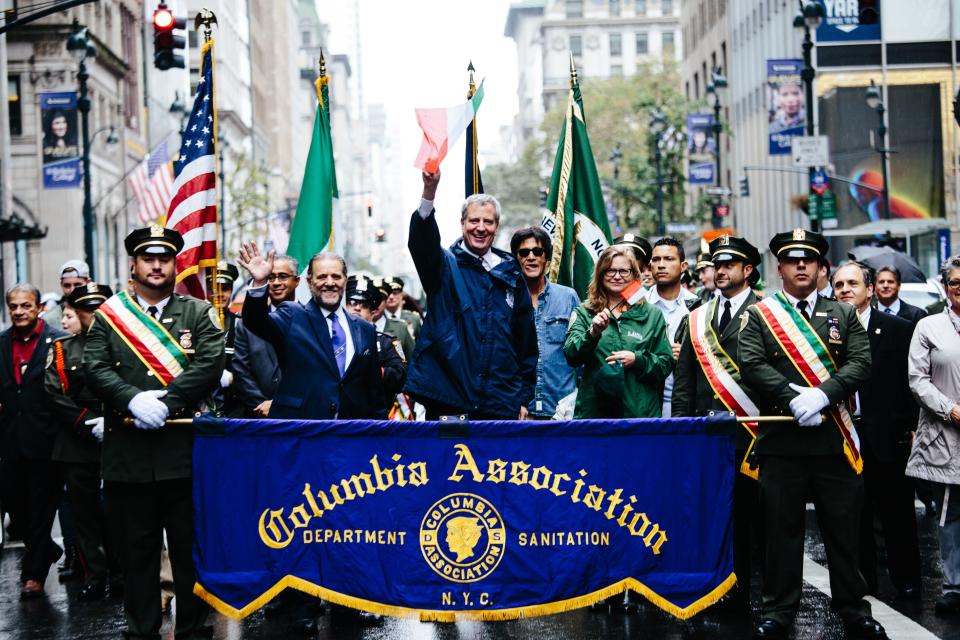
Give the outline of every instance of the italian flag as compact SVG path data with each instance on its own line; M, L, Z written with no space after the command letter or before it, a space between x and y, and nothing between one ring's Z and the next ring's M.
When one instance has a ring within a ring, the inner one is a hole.
M415 161L414 166L430 173L436 173L449 148L454 145L473 120L483 98L484 89L482 81L479 87L469 101L451 108L423 108L415 110L417 121L424 134L420 150Z
M621 297L631 306L637 303L645 298L647 291L642 285L639 279L635 279L620 292Z

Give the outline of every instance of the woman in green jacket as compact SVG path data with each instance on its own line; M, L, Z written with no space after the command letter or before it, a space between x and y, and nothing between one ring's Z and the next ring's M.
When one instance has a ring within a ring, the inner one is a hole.
M661 417L663 383L673 369L673 359L665 322L660 311L642 299L632 305L620 294L640 275L638 263L628 247L613 245L604 250L599 259L588 291L588 299L575 310L568 328L564 346L565 357L571 366L584 366L583 379L578 389L574 418L652 418Z

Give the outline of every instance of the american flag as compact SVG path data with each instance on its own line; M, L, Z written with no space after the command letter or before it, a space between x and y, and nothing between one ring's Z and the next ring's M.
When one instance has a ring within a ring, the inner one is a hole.
M145 226L166 215L173 191L174 178L168 156L167 144L166 140L158 145L128 177L128 182L138 202L138 218L141 224Z
M204 44L201 53L201 69L193 108L184 133L179 157L174 164L173 196L169 205L166 226L180 232L184 239L184 246L176 260L177 280L190 295L201 298L205 297L204 279L200 269L217 266L217 237L218 217L216 184L214 87L212 65L213 41Z

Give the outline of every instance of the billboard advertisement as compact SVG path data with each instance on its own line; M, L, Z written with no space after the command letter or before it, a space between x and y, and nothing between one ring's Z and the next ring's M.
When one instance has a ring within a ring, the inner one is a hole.
M798 59L767 60L767 98L768 120L769 155L787 155L791 153L791 138L797 136L803 136L807 118L804 89L801 78L803 62Z
M80 152L78 141L78 113L76 92L45 92L39 94L43 136L42 149L43 183L44 188L70 188L79 186L81 181Z
M881 21L880 0L817 0L824 10L824 17L816 33L817 43L842 42L866 42L879 41L881 37Z
M702 114L696 113L687 115L688 165L688 183L694 185L712 185L715 181L715 172L716 144L712 133L715 117L711 114Z

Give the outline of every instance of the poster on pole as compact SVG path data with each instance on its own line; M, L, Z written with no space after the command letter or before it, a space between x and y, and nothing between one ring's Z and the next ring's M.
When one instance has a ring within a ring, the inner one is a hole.
M777 59L767 61L767 92L769 155L787 155L791 153L791 139L795 136L803 136L807 117L804 91L801 76L803 61L798 59Z
M713 114L705 114L696 113L687 115L688 163L688 183L694 185L708 185L715 183L715 170L716 144L712 134L714 119Z
M78 113L76 92L44 92L39 94L43 136L42 149L43 183L44 189L59 188L71 188L79 186L81 181L80 152L78 141Z

